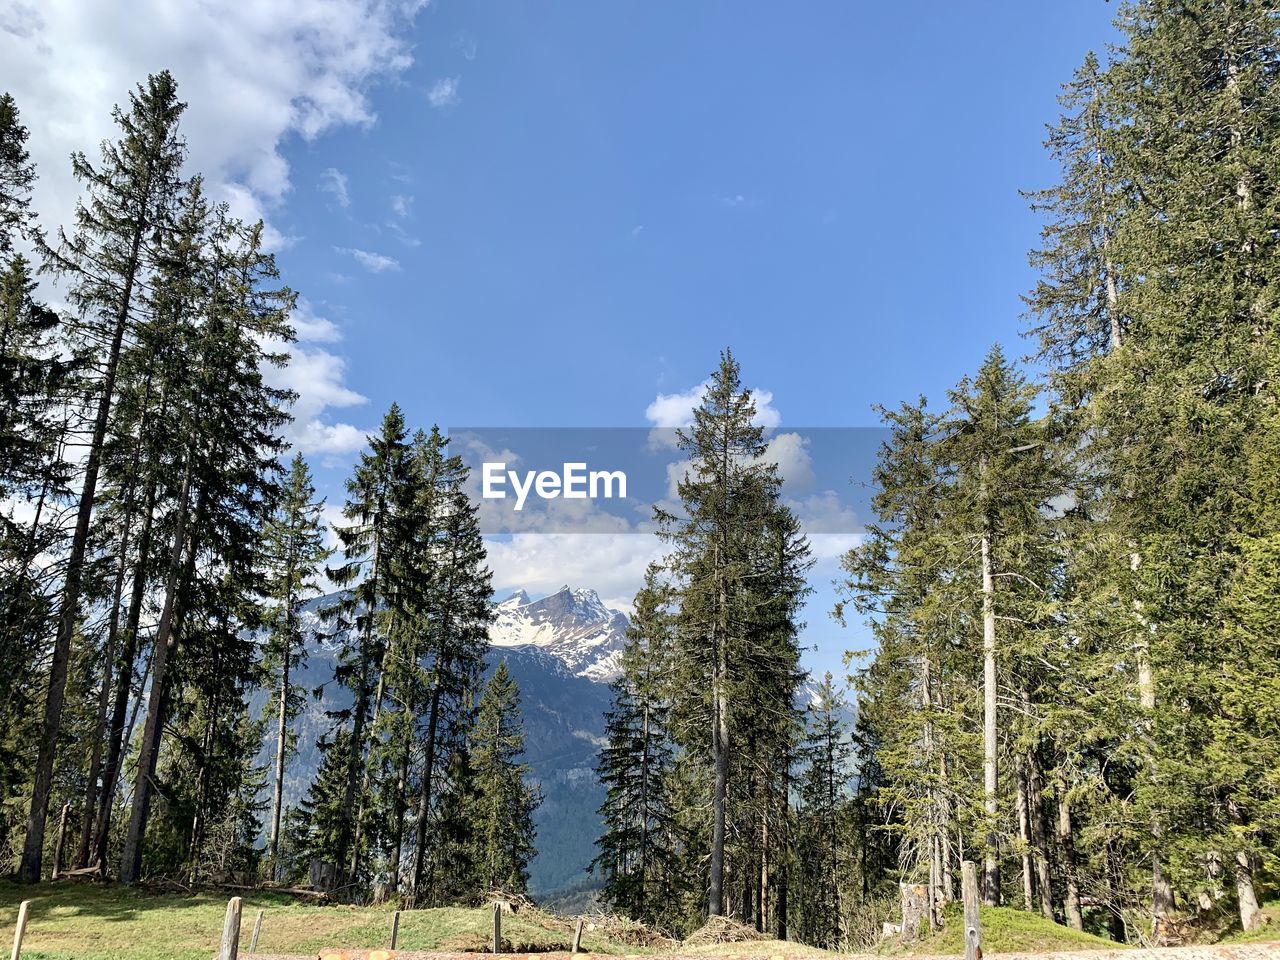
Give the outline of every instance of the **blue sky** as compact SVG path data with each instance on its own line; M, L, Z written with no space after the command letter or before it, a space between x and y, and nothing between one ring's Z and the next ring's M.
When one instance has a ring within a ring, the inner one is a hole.
M0 59L29 122L43 179L37 204L48 221L64 220L73 191L64 172L66 153L109 133L106 107L149 70L170 66L188 100L192 161L242 213L265 216L279 242L283 278L305 297L298 362L288 381L303 393L298 437L335 504L354 448L394 399L415 426L649 426L697 386L731 345L750 385L767 392L782 426L870 426L873 404L944 393L998 340L1021 354L1021 296L1034 280L1025 262L1039 225L1018 191L1051 183L1055 172L1041 145L1059 87L1088 50L1106 47L1116 6L1104 2L698 3L307 0L267 13L216 0L197 6L130 0L128 14L87 11L70 0L0 18ZM632 589L646 550L530 542L495 552L501 589L551 590L565 580L620 600ZM854 639L828 622L830 560L819 566L810 618L815 667L831 668Z

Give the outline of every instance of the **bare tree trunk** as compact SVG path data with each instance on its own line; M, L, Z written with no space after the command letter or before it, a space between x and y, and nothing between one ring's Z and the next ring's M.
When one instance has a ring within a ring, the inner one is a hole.
M1168 915L1172 913L1174 906L1173 888L1163 873L1160 847L1163 828L1158 815L1153 813L1151 827L1153 846L1151 852L1152 894L1152 937L1158 943L1163 942ZM1139 699L1145 733L1149 736L1156 704L1154 681L1150 658L1149 626L1145 617L1141 600L1135 598L1133 607L1138 627L1138 639L1135 645ZM1130 552L1130 569L1136 576L1141 564L1141 556L1135 549Z
M1016 808L1020 841L1022 849L1021 858L1022 870L1021 875L1024 909L1028 912L1032 910L1034 897L1032 856L1027 791L1027 775L1024 761L1018 760L1016 774Z
M131 597L125 625L123 645L116 680L110 725L108 732L106 759L103 766L101 794L98 805L93 860L105 874L106 869L112 810L120 772L124 746L127 741L126 728L142 613L146 595L147 577L147 559L151 549L156 491L156 483L153 478L149 483L144 502L141 527L138 540L138 560L134 574ZM128 721L128 730L132 731L132 721Z
M1035 878L1042 915L1050 921L1054 920L1050 866L1050 854L1044 802L1044 779L1039 761L1034 751L1029 751L1026 762L1028 811ZM1024 691L1024 701L1029 704L1029 697Z
M725 559L721 554L722 544L717 542L715 564L718 587L718 604L712 641L714 656L712 684L712 753L714 776L712 798L712 831L708 913L710 917L723 915L723 899L727 788L728 784L728 712L725 697L724 684L727 673L727 597L721 566Z
M786 941L788 937L788 898L790 831L790 758L786 757L784 761L783 780L780 800L782 815L780 824L781 828L780 846L782 853L777 883L776 906L775 910L776 920L776 935L779 940Z
M1253 930L1261 925L1261 913L1254 883L1254 870L1251 856L1244 850L1237 852L1235 858L1235 879L1240 919L1243 931Z
M427 827L431 805L442 679L437 675L429 706L423 773L414 833L415 843L413 869L413 898L415 907L421 908L425 902L423 885L426 849Z
M278 861L287 740L288 695L289 690L292 625L291 599L285 599L290 608L286 615L286 634L282 659L278 712L271 823L269 835L268 850L272 880L278 879Z
M987 906L999 906L1000 896L998 821L997 712L996 629L993 574L989 531L984 527L980 545L981 552L984 673L983 691L984 805L987 818L983 871L983 899Z
M1083 924L1078 883L1077 868L1070 800L1066 783L1064 778L1059 781L1057 811L1057 837L1061 860L1064 883L1064 912L1069 927L1078 931L1083 930Z
M41 878L44 837L67 680L72 640L79 621L80 596L90 527L124 335L128 322L136 276L139 271L141 244L150 226L140 218L130 239L130 247L100 390L72 540L68 552L64 585L50 669L48 688L34 774L33 789L19 873L24 882L36 882ZM138 209L146 209L151 189L149 177L144 184Z
M412 721L405 722L410 712L406 709L402 714L401 721L405 729L397 761L397 777L394 808L393 844L389 855L388 868L389 885L392 892L396 892L399 888L407 802L410 755L412 740L411 735Z
M168 660L176 646L176 634L174 628L175 611L183 552L186 546L186 526L193 467L188 455L177 506L178 514L170 551L166 592L153 650L151 686L147 714L137 760L137 770L129 825L122 857L120 879L126 883L136 882L141 874L143 842L149 811L154 775L163 728L163 709Z

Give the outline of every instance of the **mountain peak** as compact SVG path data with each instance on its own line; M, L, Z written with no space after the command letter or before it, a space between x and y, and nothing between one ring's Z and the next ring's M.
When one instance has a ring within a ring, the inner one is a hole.
M521 588L499 603L496 607L501 608L516 607L525 605L529 603L530 599L527 593Z
M495 607L496 618L490 629L490 643L498 647L534 646L561 660L574 674L598 681L609 681L620 673L620 660L629 621L623 613L606 607L594 589L564 587L533 602L522 589Z

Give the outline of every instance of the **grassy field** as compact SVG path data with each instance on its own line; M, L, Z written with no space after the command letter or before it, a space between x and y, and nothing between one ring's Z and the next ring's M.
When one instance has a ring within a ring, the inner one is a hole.
M0 952L6 956L21 899L33 900L23 960L208 960L216 952L229 893L186 895L150 892L114 884L63 883L24 887L0 880ZM322 947L371 948L388 946L392 908L320 906L276 895L245 894L241 948L246 951L256 911L265 910L259 952L316 954ZM1052 923L1035 914L1007 908L982 909L985 953L1056 951L1117 948L1115 943ZM491 910L459 907L406 912L401 917L399 947L404 950L487 951L491 940ZM504 915L503 932L507 950L522 953L569 949L570 935L561 924L546 922L532 913ZM823 956L821 951L775 940L679 948L679 954L712 957ZM909 954L962 955L962 923L955 905L942 932L912 945ZM584 930L583 950L599 955L661 953L611 941L599 931ZM1255 935L1223 934L1226 942L1274 939L1280 926L1280 901L1265 906L1270 922ZM895 941L888 941L878 951L885 956L908 956L908 951Z
M208 960L217 951L228 894L199 894L195 896L156 894L117 885L77 884L44 884L33 888L0 881L0 949L7 954L20 900L33 900L23 954L25 960ZM258 951L315 953L322 947L370 948L388 946L392 909L303 905L278 896L245 894L241 948L246 950L257 909L265 910ZM400 949L485 950L491 941L491 911L487 909L443 908L403 913L399 938ZM567 937L516 914L503 917L503 934L514 953L570 947ZM587 930L583 938L583 950L602 954L641 953L645 951L612 943Z
M1003 907L981 909L984 953L1035 952L1122 948L1123 945L1046 920L1041 915ZM963 924L959 904L951 904L945 915L946 924L943 930L911 946L910 952L920 954L964 954ZM907 952L897 941L888 941L879 950L884 955L901 955Z

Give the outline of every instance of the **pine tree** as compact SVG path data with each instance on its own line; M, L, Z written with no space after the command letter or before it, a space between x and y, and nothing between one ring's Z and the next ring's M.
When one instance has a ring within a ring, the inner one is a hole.
M601 812L605 832L596 840L600 853L591 866L603 876L602 898L606 903L635 920L652 924L668 919L677 866L673 814L668 782L673 762L673 751L666 728L668 716L661 657L670 644L670 625L656 564L646 570L645 585L636 597L635 609L622 659L623 675L613 683L613 708L605 715L607 744L600 753L597 774L607 793Z
M372 673L384 663L395 610L391 571L404 547L403 526L399 519L410 495L409 451L404 420L398 405L393 404L384 417L379 434L370 438L370 450L362 454L347 485L348 495L343 514L350 524L336 527L344 564L327 572L331 580L344 591L339 600L321 613L341 636L343 647L336 679L352 692L349 764L345 801L350 816L350 830L340 847L341 866L352 883L359 877L364 857L364 804L368 786L371 740L380 714L384 690L381 679L375 684Z
M1050 595L1045 577L1053 562L1044 517L1050 499L1061 492L1051 467L1043 425L1032 420L1031 408L1036 391L1007 363L998 345L990 352L974 380L964 380L950 395L958 410L946 443L946 457L955 464L956 476L949 523L976 548L982 603L984 804L987 817L984 866L984 900L994 906L1001 898L999 863L999 770L998 661L1008 658L1009 641L1001 646L996 625L1001 619L1031 630L1048 616L1042 598Z
M672 660L682 666L675 703L677 724L690 731L710 731L709 743L697 745L707 752L712 772L710 862L707 909L711 916L724 914L727 812L732 748L730 672L739 662L745 643L744 593L751 566L746 546L776 500L779 483L776 467L762 459L766 449L762 429L754 423L755 406L749 391L742 391L738 364L726 351L698 408L691 429L678 431L679 448L688 455L692 466L677 486L682 515L658 511L661 536L675 548L670 564L681 585L680 610L684 655Z
M810 705L807 735L800 757L802 769L798 787L800 806L797 816L796 858L800 875L797 885L800 919L796 929L802 942L830 949L848 949L848 932L846 921L851 845L848 819L853 774L851 741L841 715L847 710L829 672L817 689L814 702Z
M30 235L35 222L34 212L30 210L30 197L35 179L35 169L25 145L30 133L21 122L17 104L10 93L0 93L0 264L5 263L13 253L14 240Z
M470 747L475 779L475 818L473 828L478 876L486 889L523 893L527 887L529 862L535 854L533 812L540 801L538 790L525 782L530 769L521 760L524 748L524 735L520 712L519 691L504 662L499 662L480 701Z
M428 829L442 742L459 744L459 732L471 722L470 714L488 644L488 627L492 619L492 578L478 521L478 509L465 492L470 471L459 456L447 454L447 441L434 425L429 435L420 436L414 444L413 470L417 496L412 511L414 519L412 560L408 574L420 588L408 590L406 625L414 637L412 648L418 694L411 700L426 712L420 780L414 829L411 878L417 903L419 885L424 882L425 859L429 850ZM407 746L403 762L409 763Z
M224 207L207 212L197 179L189 191L174 244L167 254L159 287L166 293L156 317L181 344L169 376L182 388L170 418L179 473L166 522L169 535L161 610L154 641L150 687L121 867L121 879L130 883L141 877L144 840L167 712L193 674L209 668L223 690L234 690L252 666L251 646L236 622L253 611L248 599L262 591L258 535L274 497L281 441L279 435L292 394L265 385L263 368L284 360L265 345L291 340L287 319L294 295L273 285L278 275L272 257L262 251L262 224L247 227L229 217Z
M321 756L320 764L306 794L300 802L291 825L293 833L289 844L303 862L315 861L328 866L335 881L340 874L350 835L350 811L346 801L346 787L353 748L350 731L344 727L338 727L332 739L322 739L319 745Z
M284 775L291 744L289 724L301 706L302 693L291 677L303 666L306 654L298 618L300 604L318 592L317 574L331 552L325 547L322 514L324 501L318 501L305 459L298 452L282 485L280 499L264 532L264 551L268 569L267 596L271 606L265 617L271 631L264 652L267 668L278 675L274 779L267 853L274 874L279 851Z
M114 118L122 133L118 142L104 144L103 162L95 168L82 153L72 157L73 173L86 186L87 198L76 209L77 229L70 239L61 233L59 245L45 251L54 274L69 282L67 296L78 315L74 328L97 376L87 385L93 400L89 442L73 535L69 546L45 704L20 876L29 883L40 879L47 816L73 638L80 615L80 597L89 530L125 334L136 321L136 300L147 259L169 231L185 149L176 128L185 105L178 101L173 77L163 71L131 93L128 113L117 108Z

